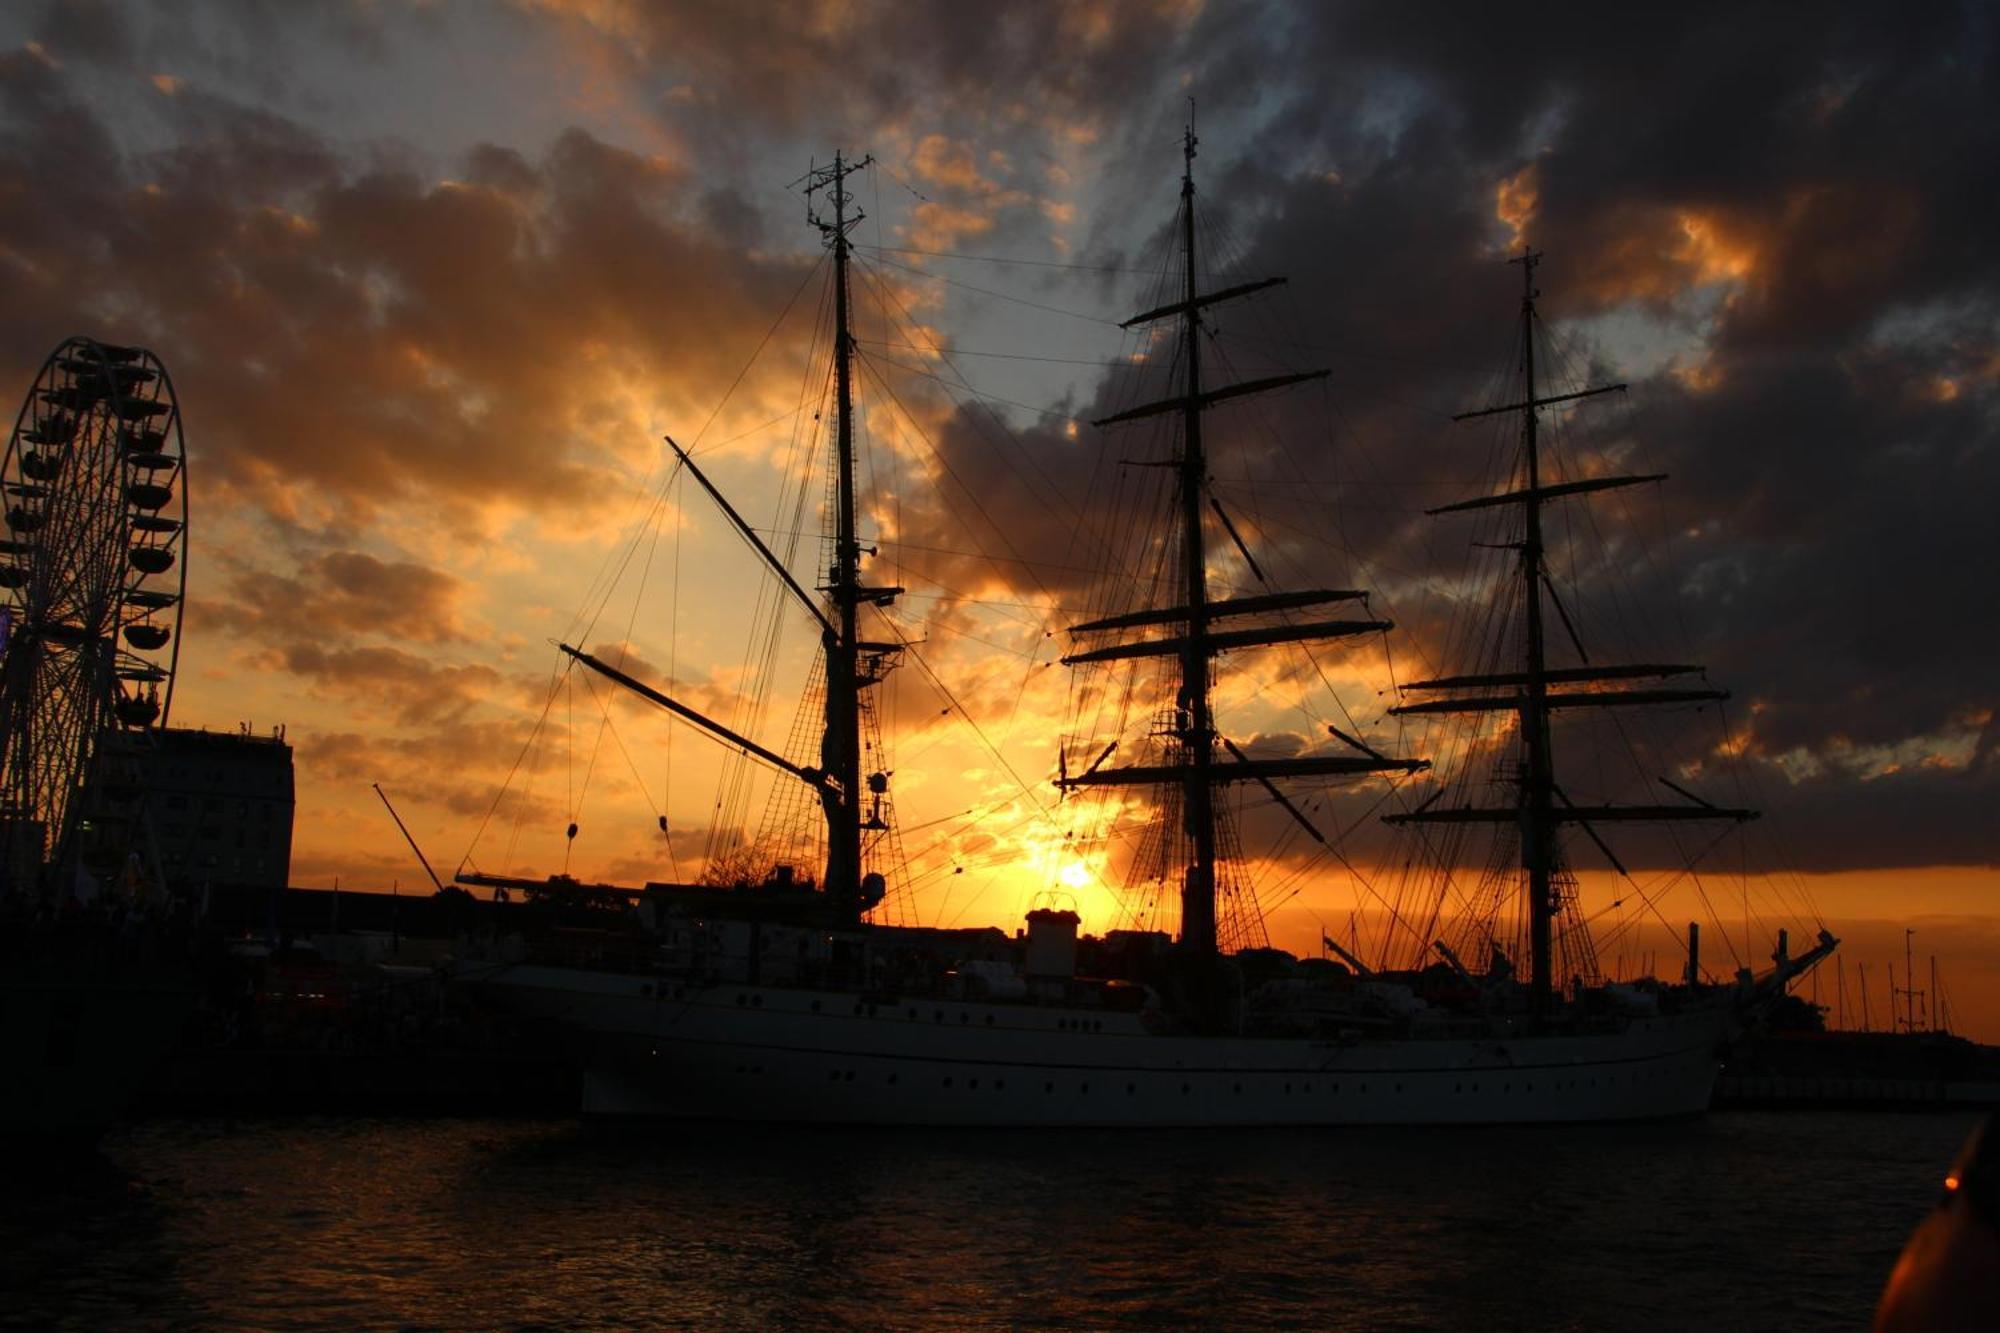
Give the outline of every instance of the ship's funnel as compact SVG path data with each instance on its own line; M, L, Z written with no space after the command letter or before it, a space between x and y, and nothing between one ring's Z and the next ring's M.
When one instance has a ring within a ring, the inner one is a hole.
M1043 908L1027 913L1027 945L1025 970L1028 977L1040 979L1071 978L1075 973L1076 945L1080 916L1074 911Z

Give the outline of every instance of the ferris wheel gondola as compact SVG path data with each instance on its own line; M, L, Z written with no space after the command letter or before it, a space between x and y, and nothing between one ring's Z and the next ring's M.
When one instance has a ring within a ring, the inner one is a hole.
M186 470L180 413L165 366L151 351L72 337L48 356L17 417L0 471L4 526L0 539L0 874L15 890L81 870L101 874L121 869L136 848L145 785L142 770L152 731L167 722L178 660L187 534Z

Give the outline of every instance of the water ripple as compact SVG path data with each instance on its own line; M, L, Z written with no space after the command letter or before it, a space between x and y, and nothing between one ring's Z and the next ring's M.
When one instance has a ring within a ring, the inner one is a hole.
M350 1120L162 1121L119 1130L96 1159L21 1182L0 1211L0 1326L17 1327L278 1328L1113 1328L1125 1325L1518 1329L1852 1327L1864 1322L1903 1238L1933 1201L1941 1172L1974 1122L1968 1116L1734 1113L1669 1125L1440 1131L1018 1132L886 1132L680 1126L610 1133L566 1122Z

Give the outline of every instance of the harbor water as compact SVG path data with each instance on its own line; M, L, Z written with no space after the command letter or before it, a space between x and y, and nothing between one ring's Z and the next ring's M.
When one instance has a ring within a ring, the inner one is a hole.
M1610 1127L1188 1133L877 1132L687 1125L608 1130L567 1120L163 1119L116 1129L94 1156L12 1175L0 1215L0 1323L34 1328L1035 1327L1120 1326L1606 1329L1863 1327L1904 1238L1936 1200L1945 1169L1978 1118L1968 1114L1736 1112L1691 1121Z

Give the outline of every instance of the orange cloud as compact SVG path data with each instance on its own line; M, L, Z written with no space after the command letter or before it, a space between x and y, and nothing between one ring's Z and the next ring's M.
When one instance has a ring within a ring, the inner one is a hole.
M1529 224L1533 220L1539 200L1539 162L1531 162L1514 174L1503 179L1495 189L1495 217L1510 230L1508 248L1517 249L1524 243ZM1329 182L1337 184L1339 180L1338 172L1328 172Z

